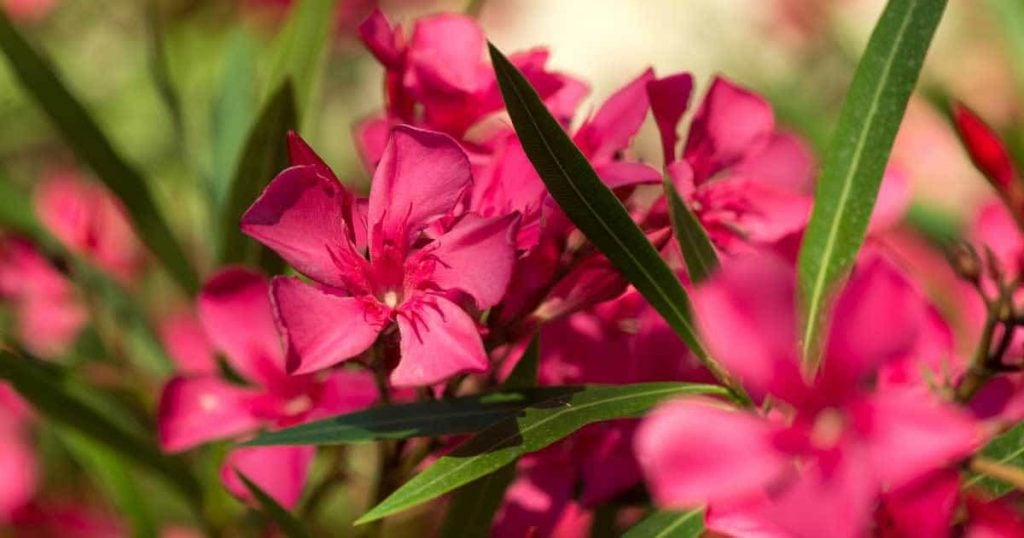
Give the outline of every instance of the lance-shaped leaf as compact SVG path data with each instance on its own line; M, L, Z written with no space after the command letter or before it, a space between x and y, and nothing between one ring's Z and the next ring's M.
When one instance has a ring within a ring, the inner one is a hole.
M426 436L459 435L478 432L498 422L523 413L525 409L571 393L579 387L547 387L543 388L500 392L449 399L374 407L366 410L308 423L286 429L265 433L245 444L256 446L279 445L329 445Z
M727 390L717 386L680 383L644 383L618 386L592 386L578 387L572 392L526 409L522 415L499 422L477 434L410 480L391 495L357 520L356 525L371 522L435 498L503 467L525 454L540 450L592 423L639 416L664 399L685 394L708 394L727 395Z
M139 236L178 284L191 295L198 291L198 276L189 263L184 251L173 235L170 228L157 209L148 186L142 175L119 155L93 118L59 78L48 61L35 51L13 26L5 14L0 9L0 45L24 91L32 97L49 118L81 162L87 164L97 176L123 203Z
M309 538L310 536L305 527L299 520L241 472L236 471L237 476L245 485L264 512L285 535L290 538Z
M622 538L696 538L702 535L704 531L704 515L703 510L694 510L685 512L656 511L632 527L624 534Z
M289 78L294 84L298 110L305 112L313 91L334 18L333 13L338 0L301 0L290 12L288 19L272 45L269 69L266 80L267 95L277 90Z
M714 247L706 231L696 216L679 195L672 183L667 178L664 182L664 188L669 210L670 217L675 237L680 247L690 278L695 284L703 281L711 275L719 266L719 261Z
M525 77L496 47L489 45L490 54L504 101L516 132L528 157L552 196L569 218L665 319L691 350L720 380L728 377L711 359L698 339L691 317L689 298L679 280L641 230L633 221L625 207L594 171L589 162L550 113Z
M1022 422L990 441L977 455L991 460L997 464L1024 470L1024 422ZM979 485L997 496L1002 496L1014 489L1013 485L983 474L977 473L964 482L965 486Z
M249 134L221 213L221 262L225 264L236 263L256 264L262 261L265 269L272 273L277 272L283 265L278 258L256 242L242 234L239 223L244 212L252 204L274 176L289 165L287 146L287 133L297 128L295 102L291 83L285 82L267 103Z
M40 413L49 419L107 447L121 456L152 471L173 486L194 506L201 506L201 491L198 483L181 460L162 454L153 440L142 437L122 425L123 421L116 421L109 418L94 404L79 395L83 387L77 391L65 387L64 375L58 367L0 349L0 380L6 381Z
M461 487L453 494L441 532L441 538L484 538L489 535L492 522L507 489L516 476L516 461L512 461L494 472L473 481ZM531 387L536 385L539 360L539 333L532 340L517 364L502 385L506 390L521 387Z
M805 326L802 341L804 356L813 368L818 363L820 332L832 293L851 266L862 243L896 134L934 33L946 4L946 0L890 0L872 34L843 103L837 127L826 154L812 213L799 255L799 281L804 312Z

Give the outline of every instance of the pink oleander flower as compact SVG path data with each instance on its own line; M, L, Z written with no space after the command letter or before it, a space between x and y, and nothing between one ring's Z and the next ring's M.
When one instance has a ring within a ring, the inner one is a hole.
M645 420L637 434L636 451L655 500L661 505L671 507L709 506L709 521L725 533L730 526L757 524L778 529L791 536L861 536L867 529L880 492L900 487L971 454L982 441L981 431L972 419L921 386L870 388L878 368L913 351L927 313L925 301L893 265L878 256L862 259L834 306L819 372L811 378L803 371L796 343L795 275L792 267L770 255L746 255L727 261L722 270L694 293L694 305L701 332L710 353L746 387L756 401L772 406L769 411L756 412L733 409L722 402L704 398L684 398L662 405Z
M41 181L34 194L35 209L41 223L70 251L85 258L123 283L131 282L141 266L143 255L142 247L127 218L126 213L119 200L100 184L85 180L73 171L61 170L51 172Z
M17 339L32 354L45 358L53 358L63 355L74 343L87 321L87 314L70 281L59 271L29 242L16 238L0 237L0 298L11 306L15 320L14 332Z
M29 505L36 491L37 483L36 457L28 426L28 410L24 401L5 384L0 384L0 476L4 477L0 484L0 527L11 522L21 509Z
M382 335L389 338L397 327L399 355L390 373L390 382L397 387L432 385L460 372L484 372L489 366L475 318L466 311L487 310L504 297L515 255L513 243L518 218L516 214L485 218L469 212L452 219L454 209L473 183L467 156L449 136L407 127L396 127L375 173L365 210L346 212L353 198L322 164L299 164L280 173L242 218L243 231L276 251L295 268L315 282L308 284L297 278L281 277L273 279L272 291L276 312L288 345L288 370L297 373L315 372L362 354Z
M158 414L159 437L162 447L169 452L184 451L211 440L243 438L263 428L280 428L364 408L372 404L377 397L376 386L368 373L339 370L312 375L292 376L285 372L284 355L269 298L270 285L264 276L243 268L230 268L221 271L207 282L197 300L198 319L212 349L203 353L195 352L199 344L193 331L163 331L164 336L185 340L167 342L173 358L182 362L183 372L167 382L161 395ZM248 491L235 474L236 470L243 473L285 506L293 507L300 497L315 447L272 446L236 448L229 453L221 472L224 485L237 497L248 498ZM213 349L223 354L231 368L250 384L244 386L231 383L218 376L216 362L203 366L197 364L196 357L204 357L213 362Z
M808 218L811 202L809 194L813 176L813 162L807 148L794 136L776 130L772 108L761 97L721 77L714 79L693 119L681 155L677 154L679 122L687 110L693 82L691 75L685 73L647 82L651 109L660 133L667 172L680 194L690 205L716 245L726 251L734 251L746 244L770 244L802 230Z

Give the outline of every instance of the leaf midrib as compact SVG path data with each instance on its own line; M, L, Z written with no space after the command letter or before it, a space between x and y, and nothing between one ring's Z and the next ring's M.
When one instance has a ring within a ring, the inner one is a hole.
M837 205L839 209L832 219L824 249L811 292L802 344L803 357L807 357L811 351L812 339L818 326L817 319L822 304L825 279L828 269L827 265L835 246L841 216L846 213L847 201L852 188L853 179L860 167L861 156L866 145L868 136L876 120L878 106L891 73L896 56L901 48L907 29L915 11L911 5L902 21L891 53L886 61L882 76L870 105L865 128L861 131L854 154L853 163L845 178L839 201Z

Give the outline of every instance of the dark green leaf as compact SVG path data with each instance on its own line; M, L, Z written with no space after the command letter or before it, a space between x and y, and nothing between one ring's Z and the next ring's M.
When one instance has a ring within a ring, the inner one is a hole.
M186 466L178 459L163 455L152 440L142 437L123 425L123 421L115 422L102 413L96 405L78 395L75 391L66 389L59 368L37 360L16 355L0 348L0 379L6 381L39 412L51 420L107 447L121 456L151 470L171 484L190 502L197 506L202 503L199 485Z
M454 435L474 433L498 422L523 413L525 408L568 394L579 389L572 387L549 387L517 391L500 392L449 399L383 406L263 434L246 444L255 446L276 445L328 445L425 436Z
M50 119L80 160L91 167L95 174L123 202L139 236L178 284L191 295L198 290L198 277L166 222L159 213L144 178L118 154L94 120L58 77L49 63L32 48L18 32L0 9L0 44L24 91L33 97Z
M236 470L237 475L260 505L263 511L279 528L284 534L290 538L307 538L310 536L301 522L292 514L271 497L241 472Z
M631 528L624 534L622 538L695 538L701 536L704 531L704 523L703 510L694 510L685 512L656 511Z
M844 101L835 133L827 151L811 217L799 255L799 282L805 313L805 327L802 343L805 358L813 368L817 366L823 317L835 287L850 268L863 241L893 143L933 35L946 5L946 0L890 0L873 32Z
M503 97L514 127L527 155L552 196L569 218L666 320L692 351L720 379L727 379L723 371L711 360L698 338L691 319L689 299L679 280L641 230L633 221L625 207L597 175L588 161L553 117L522 73L494 45L489 45L490 54Z
M666 178L664 183L665 192L669 208L669 213L675 237L680 247L691 279L695 284L703 281L713 273L719 265L717 254L711 241L697 217L681 198L672 183Z
M680 383L645 383L619 386L593 386L577 387L563 395L526 409L521 415L499 422L477 434L410 480L391 495L357 520L356 525L377 520L435 498L508 465L522 455L540 450L592 423L639 416L664 399L685 394L728 394L723 387Z
M303 0L294 7L271 48L272 57L265 87L268 92L275 91L287 80L291 80L295 87L297 109L305 113L315 84L334 18L334 9L339 0Z
M442 537L461 538L488 537L494 514L500 506L506 490L516 476L516 461L512 461L494 472L473 481L461 487L453 494L441 532ZM532 387L536 385L539 359L539 334L536 334L509 376L501 385L507 390L518 388Z
M1024 421L1009 430L989 442L978 454L999 464L1024 470ZM975 474L965 482L964 487L978 485L998 496L1002 496L1014 489L1013 485L1001 481L995 478L980 474Z
M294 96L291 83L285 82L263 109L258 120L250 132L227 197L225 206L221 213L221 262L225 264L236 263L248 263L254 265L262 260L271 262L263 264L270 273L278 272L282 266L279 260L256 242L243 235L239 226L241 217L275 175L288 166L287 133L297 128Z

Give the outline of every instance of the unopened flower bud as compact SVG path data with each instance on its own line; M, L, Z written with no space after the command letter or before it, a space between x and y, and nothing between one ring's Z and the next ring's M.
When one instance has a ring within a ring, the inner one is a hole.
M949 253L949 260L952 267L957 276L962 279L969 282L978 282L980 278L982 270L982 266L981 261L977 252L971 244L962 242L953 246Z

